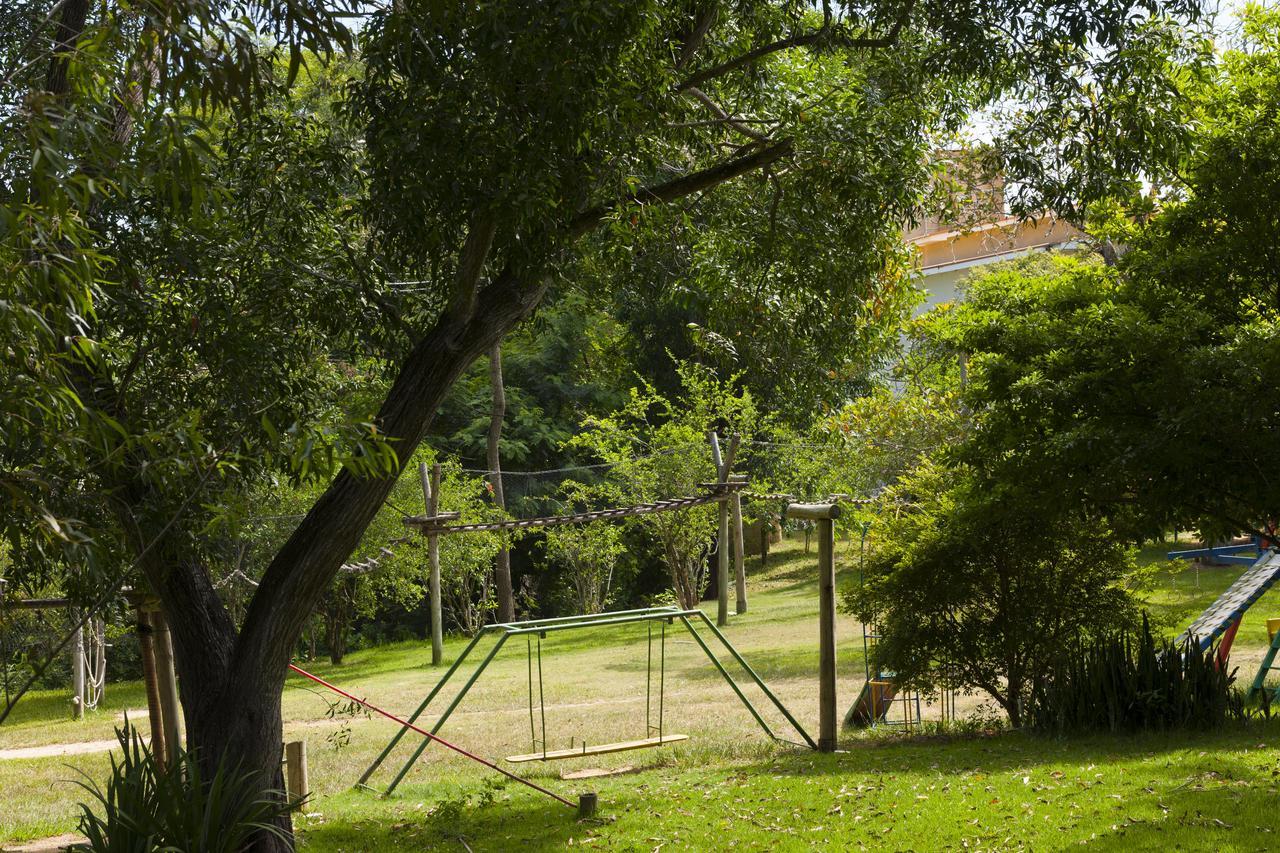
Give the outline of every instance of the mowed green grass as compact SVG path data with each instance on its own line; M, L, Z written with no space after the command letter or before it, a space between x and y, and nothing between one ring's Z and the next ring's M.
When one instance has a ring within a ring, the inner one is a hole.
M1267 829L1274 821L1277 729L1268 723L1203 736L1104 738L1060 743L1012 733L943 739L848 734L843 755L824 756L767 739L692 638L668 626L664 700L664 731L690 734L690 741L656 749L554 763L509 765L573 800L584 789L601 793L601 818L577 823L571 810L514 783L495 786L496 774L432 745L390 800L350 788L395 731L393 723L364 716L331 716L329 700L293 676L283 698L287 740L306 738L314 800L297 823L307 850L556 848L584 843L620 850L745 847L774 849L886 847L896 849L1048 847L1121 838L1130 845L1252 850L1276 846ZM549 748L644 737L648 638L643 624L549 635L541 650ZM815 560L797 541L776 550L766 572L751 560L751 606L725 633L812 734L817 726ZM101 754L0 762L0 843L52 835L74 829L77 769L98 780L104 777L109 757ZM498 656L441 734L490 758L531 751L527 651L524 641L513 640ZM410 643L354 652L341 667L316 664L313 671L401 715L409 714L444 671L430 666L427 644ZM70 722L62 693L36 694L0 731L0 748L111 739L120 712L145 706L139 684L110 685L104 707L82 723ZM1184 625L1242 570L1203 569L1197 587L1193 568L1162 576L1152 605ZM852 701L863 679L861 630L855 621L840 617L839 691L842 708ZM1239 647L1260 655L1266 615L1280 615L1280 599L1271 593L1246 621ZM799 737L724 654L720 657L778 734L789 741ZM372 780L383 787L409 756L406 741ZM581 780L560 779L558 774L588 767L622 774ZM856 549L838 548L846 579L856 565ZM462 651L465 639L448 640L446 664ZM653 693L649 715L655 723L657 693Z

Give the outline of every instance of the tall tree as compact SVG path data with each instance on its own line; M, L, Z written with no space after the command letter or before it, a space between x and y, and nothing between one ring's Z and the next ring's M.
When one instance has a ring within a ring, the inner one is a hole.
M170 616L190 744L209 762L231 750L273 778L280 767L280 692L297 638L418 446L454 381L537 307L554 280L590 250L617 256L729 187L781 187L795 209L793 240L760 243L763 252L800 247L836 202L863 214L868 227L823 235L828 247L866 259L848 278L789 276L784 288L810 310L777 315L776 334L800 337L826 329L825 303L874 300L895 231L913 212L930 135L1016 83L1047 102L1070 93L1061 64L1103 61L1136 20L1166 11L1193 11L1192 1L890 0L866 4L577 0L529 0L476 6L405 0L376 12L362 31L363 66L348 93L347 117L364 130L362 151L294 102L266 109L275 93L294 86L305 53L342 42L347 35L324 3L170 0L92 9L78 39L47 31L73 85L34 94L32 109L5 115L4 265L3 347L29 356L4 362L5 447L6 529L23 551L74 551L136 564ZM238 631L212 587L203 532L217 520L220 496L279 473L333 479L265 571ZM379 358L391 380L368 417L341 418L319 378L335 355L364 350ZM101 133L103 112L124 105L130 139ZM387 285L383 269L426 284L411 291Z
M494 504L501 510L506 510L506 503L501 464L501 438L506 409L506 397L503 379L501 342L494 344L489 353L489 368L492 405L487 443L487 463ZM510 622L515 620L515 610L509 546L503 542L495 560L494 575L499 621Z

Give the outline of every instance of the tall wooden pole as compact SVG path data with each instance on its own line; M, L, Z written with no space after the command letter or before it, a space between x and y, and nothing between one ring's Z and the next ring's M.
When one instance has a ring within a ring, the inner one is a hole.
M501 469L500 446L501 435L506 408L506 398L502 371L501 342L494 344L490 352L490 369L492 404L491 418L487 441L487 460L491 487L495 505L505 512L506 507L504 486ZM510 551L503 537L494 565L494 579L498 603L499 622L511 622L515 620L514 594L510 565Z
M717 626L722 627L727 626L729 619L729 591L730 587L729 574L730 541L729 508L726 497L718 502L717 575ZM708 437L716 470L718 482L727 483L740 440L740 436L735 434L732 438L727 453L722 456L718 436L714 430L708 430Z
M829 752L836 751L837 740L836 653L834 535L834 520L840 516L840 507L836 504L792 504L787 509L788 517L817 521L819 577L819 705L820 719L818 745L820 751Z
M743 518L742 513L742 500L740 492L734 492L730 500L733 553L736 587L736 613L740 615L747 612L747 599L745 567Z
M165 735L156 666L154 637L150 613L145 609L145 605L139 604L137 608L137 632L139 640L147 701L149 726L151 734L151 751L160 767L168 767L168 753L165 742Z
M176 759L181 743L181 713L174 662L172 642L166 619L160 609L152 612L152 622L154 633L155 667L167 756L167 762L171 766Z
M428 534L429 584L430 610L432 645L432 666L439 666L443 659L443 637L439 547L439 534ZM438 515L441 478L441 469L438 463L433 464L429 473L426 464L422 463L419 467L419 474L423 490L426 515L433 518Z
M73 634L71 645L73 694L72 701L72 711L73 719L80 720L84 715L86 695L86 664L84 650L83 628L77 628Z

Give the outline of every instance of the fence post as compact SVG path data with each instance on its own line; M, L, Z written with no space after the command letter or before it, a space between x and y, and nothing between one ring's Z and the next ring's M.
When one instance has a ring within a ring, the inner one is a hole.
M835 751L837 744L836 643L835 609L834 520L841 515L839 504L792 504L786 509L789 517L816 521L818 537L819 589L820 604L819 615L819 705L820 717L818 749L824 752Z
M729 573L730 537L728 496L727 491L718 502L717 569L717 627L727 626L729 619ZM713 429L708 431L708 438L711 448L718 483L727 483L740 441L740 436L736 434L732 436L727 453L722 455L717 433Z
M310 798L309 779L307 764L306 741L294 741L285 743L285 755L287 796L294 809L301 809Z

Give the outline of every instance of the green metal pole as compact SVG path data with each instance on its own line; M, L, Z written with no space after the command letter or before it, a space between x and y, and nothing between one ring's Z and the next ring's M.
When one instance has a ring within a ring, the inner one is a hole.
M423 701L408 719L409 723L414 724L443 687L452 677L483 637L490 632L490 628L485 628L476 634L468 645L432 689ZM366 770L356 783L355 787L366 786L369 779L397 745L408 729L401 727L394 735L382 752Z
M728 683L768 736L774 740L778 739L767 723L734 681L720 662L686 617L682 615L679 617L684 625L718 670L724 679Z
M431 729L432 734L438 733L453 712L463 699L511 634L505 631L499 637L497 642L465 684ZM428 738L424 738L384 793L384 796L390 796L421 755L432 741Z
M766 695L811 748L817 750L817 745L794 717L741 655L703 612L698 609L697 614L738 663L749 675L755 683Z
M584 623L560 624L516 628L506 627L506 636L513 636L533 634L545 634L550 632L591 627L602 627L691 616L701 611L684 611L674 609L667 611L654 611Z
M674 615L680 609L673 606L662 606L592 614L581 614L570 616L528 620L508 623L499 623L488 626L489 629L517 630L538 628L542 626L564 625L581 623L592 624L601 620L609 620L615 617L645 614L655 616L663 614Z

